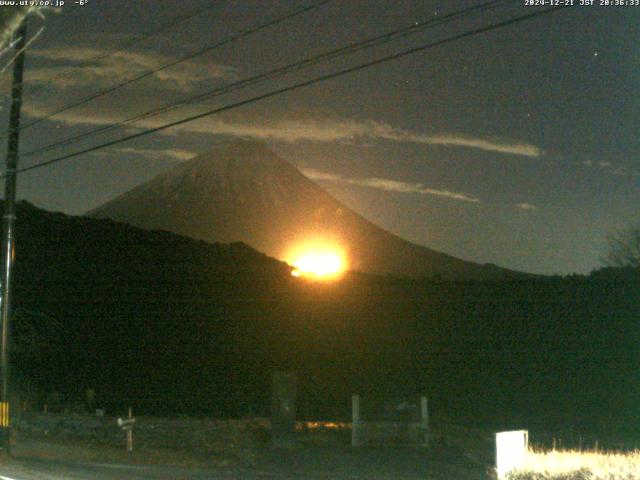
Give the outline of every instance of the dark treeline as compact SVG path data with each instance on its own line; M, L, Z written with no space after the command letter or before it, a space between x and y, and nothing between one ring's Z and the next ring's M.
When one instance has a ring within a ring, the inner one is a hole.
M281 368L299 373L299 414L307 418L348 418L350 395L395 396L424 393L430 397L435 421L556 430L567 427L586 432L638 430L640 423L640 281L637 272L606 268L587 277L557 277L501 282L448 282L435 279L420 281L351 273L333 283L312 283L291 277L288 267L241 244L213 245L161 232L147 232L114 222L52 214L22 203L19 213L16 258L13 376L28 385L37 402L56 392L81 398L86 387L96 390L96 402L113 411L132 405L140 414L197 414L226 417L268 412L270 373Z

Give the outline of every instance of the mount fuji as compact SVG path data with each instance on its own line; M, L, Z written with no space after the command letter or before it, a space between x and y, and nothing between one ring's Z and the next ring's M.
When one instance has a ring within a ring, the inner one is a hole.
M479 264L463 260L407 241L375 225L336 199L263 144L258 142L233 140L219 143L210 151L185 162L87 213L89 217L111 219L149 230L164 230L208 242L243 242L275 258L286 260L286 252L294 245L320 238L340 246L348 260L348 269L370 273L414 277L435 277L452 280L518 278L528 275L488 264Z

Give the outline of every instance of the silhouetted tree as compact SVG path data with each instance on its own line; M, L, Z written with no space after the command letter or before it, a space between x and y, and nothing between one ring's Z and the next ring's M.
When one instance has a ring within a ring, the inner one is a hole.
M610 235L607 237L608 245L608 250L604 258L604 262L609 266L618 267L623 267L640 268L640 225L627 228Z

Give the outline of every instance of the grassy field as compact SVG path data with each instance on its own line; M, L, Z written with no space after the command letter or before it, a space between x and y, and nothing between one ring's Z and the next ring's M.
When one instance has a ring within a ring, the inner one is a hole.
M624 453L593 451L583 451L552 451L540 452L530 451L527 456L524 468L519 471L510 473L507 478L511 480L640 480L640 451Z

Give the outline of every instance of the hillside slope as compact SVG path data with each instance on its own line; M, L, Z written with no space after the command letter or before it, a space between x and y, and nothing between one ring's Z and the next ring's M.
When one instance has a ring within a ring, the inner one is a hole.
M455 282L391 278L351 273L334 282L314 282L291 276L289 267L242 244L210 244L165 232L147 231L117 222L49 213L21 203L17 217L12 353L12 375L36 386L43 395L39 404L66 405L84 396L85 388L95 388L97 401L111 411L132 405L138 413L198 413L213 416L239 416L252 411L267 414L270 403L270 374L275 370L290 370L299 373L299 411L302 418L328 419L349 418L351 393L360 392L364 397L428 394L436 416L444 414L461 422L492 422L500 428L527 425L556 429L566 424L590 428L640 428L636 406L640 389L637 377L640 294L638 276L607 271L591 277Z

